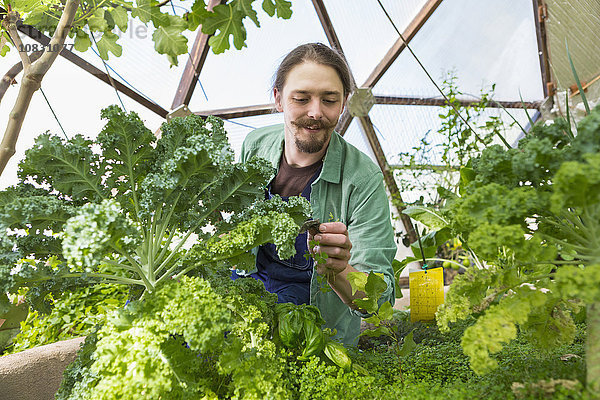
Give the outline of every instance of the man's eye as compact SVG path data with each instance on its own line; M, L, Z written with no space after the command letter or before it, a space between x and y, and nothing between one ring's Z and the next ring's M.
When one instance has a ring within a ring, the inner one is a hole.
M304 98L293 98L293 99L295 102L304 103L308 101L308 99Z
M333 104L337 103L337 100L323 99L323 102L327 104Z

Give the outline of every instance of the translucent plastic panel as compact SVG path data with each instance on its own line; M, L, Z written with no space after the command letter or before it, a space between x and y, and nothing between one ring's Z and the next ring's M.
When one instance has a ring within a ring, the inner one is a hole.
M404 152L413 152L414 147L420 146L421 140L426 134L429 141L432 145L441 144L445 138L438 133L443 120L438 115L446 112L442 108L430 106L409 106L387 105L377 105L370 112L371 119L379 134L379 139L389 165L396 165L400 159L398 155ZM481 127L490 116L497 116L501 118L507 128L505 139L510 144L514 143L521 133L520 128L516 125L512 128L508 127L513 121L511 117L499 109L489 108L484 111L479 119L470 123L477 132L482 132ZM528 121L524 111L520 109L510 109L510 114L518 121L520 125L526 128ZM440 153L435 151L432 155L434 164L441 164ZM534 112L529 111L531 118Z
M496 99L518 102L520 93L525 101L543 99L543 92L532 4L530 0L481 1L467 0L444 0L409 45L435 80L440 84L447 72L452 70L456 72L460 86L465 93L477 94L482 86L496 84ZM376 86L374 91L378 94L391 95L407 95L417 93L421 96L435 96L440 95L409 51L404 50Z
M324 2L335 30L358 85L364 82L398 38L397 34L376 1L340 0L325 0ZM426 2L425 0L387 0L381 2L392 17L401 31L408 25Z
M273 74L284 56L299 44L310 42L326 42L326 37L310 0L294 0L292 8L293 12L291 19L287 20L268 17L262 10L258 10L261 27L257 28L251 23L246 23L248 47L238 51L229 51L219 55L209 54L200 75L205 94L197 87L190 103L190 108L194 111L260 104L272 102L271 89Z
M546 23L551 69L551 73L559 88L564 89L576 83L575 82L567 56L565 42L568 43L570 53L581 81L588 82L600 75L600 2L596 0L569 1L565 0L547 0L548 16Z
M272 125L283 123L283 113L277 113L275 114L267 114L267 115L238 118L225 121L224 127L228 135L228 138L233 149L236 155L236 159L239 159L241 147L246 135L255 129Z
M81 134L87 137L95 138L106 122L99 117L101 109L113 104L120 104L113 88L98 79L90 78L89 74L63 58L59 56L42 81L42 89L67 136L72 137L76 134ZM23 158L25 151L33 145L35 139L38 135L47 131L55 135L64 136L61 129L45 99L41 92L37 91L34 95L24 121L18 140L15 154L0 177L0 189L15 183L18 162ZM156 132L163 120L152 112L125 96L120 95L127 111L134 111L138 113L148 128ZM19 87L10 87L0 103L0 134L4 134L10 111L15 103ZM16 79L21 83L21 74Z

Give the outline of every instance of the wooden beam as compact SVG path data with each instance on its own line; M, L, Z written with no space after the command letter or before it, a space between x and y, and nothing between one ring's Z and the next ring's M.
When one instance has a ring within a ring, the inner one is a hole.
M202 33L202 26L199 25L193 46L189 56L171 107L171 109L175 109L183 104L188 105L192 96L199 76L209 51L208 41L211 35ZM211 11L217 5L224 4L227 0L209 0L206 10Z
M228 119L262 115L277 113L274 102L269 104L259 105L231 108L208 110L194 112L195 115L205 116L212 115L217 116L224 119Z
M400 37L394 44L373 71L362 86L363 87L374 87L375 85L383 75L389 68L400 54L404 50L406 46L405 42ZM437 8L443 0L428 0L427 2L407 27L402 35L408 44L415 36L424 24Z
M353 116L346 110L345 110L338 121L338 123L335 129L341 136L344 136L347 130L353 119Z
M387 162L384 152L378 139L370 117L366 116L367 117L358 117L364 133L368 140L383 174L385 183L393 200L392 203L395 207L400 217L406 232L411 242L414 243L417 239L410 217L409 217L401 212L405 209L403 201L392 172Z
M163 118L166 118L168 111L163 108L117 80L112 80L107 74L65 48L63 48L59 55L106 83L112 86L111 81L114 83L114 88L150 110L154 112ZM40 31L33 27L28 25L21 24L16 28L24 34L45 46L50 42L50 38L45 35Z
M540 64L541 73L543 84L543 89L544 97L546 98L554 95L555 89L555 84L553 83L551 74L549 50L547 40L546 26L545 24L548 17L548 10L545 0L533 0L535 26Z
M375 96L375 103L383 105L389 104L390 105L415 105L438 106L443 106L447 105L444 99L440 98L419 98L396 96ZM541 106L541 102L522 102L496 101L490 99L487 107L492 108L515 108L519 109L523 108L523 104L529 109L537 109ZM458 100L459 104L462 106L472 106L478 104L478 101Z
M326 8L324 4L323 0L312 0L313 5L316 11L321 24L323 28L329 43L332 48L334 48L343 54L341 44L334 29Z

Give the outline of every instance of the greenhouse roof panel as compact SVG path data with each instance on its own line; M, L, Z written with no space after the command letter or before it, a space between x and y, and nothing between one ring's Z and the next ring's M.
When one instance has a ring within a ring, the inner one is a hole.
M282 59L290 50L303 43L312 42L328 42L310 0L295 0L293 4L293 14L289 20L268 17L262 10L258 11L261 27L257 28L251 21L246 20L245 25L247 32L247 46L241 50L230 50L216 56L211 50L208 55L200 76L200 81L204 90L197 86L189 106L192 111L262 104L272 102L271 88L273 75Z
M525 101L542 100L543 94L532 3L527 0L514 0L499 2L477 2L466 0L444 0L409 45L439 86L449 71L454 71L459 81L459 86L464 93L478 94L481 88L496 84L496 96L498 100L518 101L521 95ZM411 53L405 49L375 87L376 94L414 94L424 97L438 96L439 92L427 77Z

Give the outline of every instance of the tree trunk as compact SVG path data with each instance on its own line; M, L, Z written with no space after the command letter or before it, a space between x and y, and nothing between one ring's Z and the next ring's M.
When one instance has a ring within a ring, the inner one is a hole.
M51 51L47 49L63 49L63 45L72 25L77 10L79 6L80 0L67 0L62 14L54 35L51 39L48 47L37 61L28 65L31 60L26 53L21 53L24 65L25 65L23 79L15 105L9 116L9 121L2 140L0 144L0 175L2 174L10 158L15 154L17 140L28 108L34 93L40 88L42 79L61 51ZM14 27L14 20L8 23L13 24L12 29L13 41L17 47L20 42L20 39ZM11 17L10 13L6 18Z

